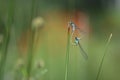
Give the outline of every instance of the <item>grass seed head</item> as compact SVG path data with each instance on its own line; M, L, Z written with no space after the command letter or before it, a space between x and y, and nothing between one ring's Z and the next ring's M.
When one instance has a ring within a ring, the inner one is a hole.
M33 18L32 25L32 29L40 28L44 26L44 19L42 17L38 17L34 19Z

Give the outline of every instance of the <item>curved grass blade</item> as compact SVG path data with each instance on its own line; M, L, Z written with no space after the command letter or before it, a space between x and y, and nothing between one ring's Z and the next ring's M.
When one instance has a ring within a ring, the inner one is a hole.
M105 57L107 53L107 50L109 46L112 36L112 33L111 33L109 38L108 39L107 43L106 44L104 54L100 63L100 64L97 75L96 80L99 80L99 78L101 71L104 61Z

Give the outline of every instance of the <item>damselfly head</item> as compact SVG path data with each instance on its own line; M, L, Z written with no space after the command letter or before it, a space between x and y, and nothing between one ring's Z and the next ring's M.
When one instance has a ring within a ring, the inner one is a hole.
M79 44L80 38L76 37L74 39L74 43L73 41L72 45L77 46Z
M76 37L75 38L75 44L78 45L79 43L80 38Z

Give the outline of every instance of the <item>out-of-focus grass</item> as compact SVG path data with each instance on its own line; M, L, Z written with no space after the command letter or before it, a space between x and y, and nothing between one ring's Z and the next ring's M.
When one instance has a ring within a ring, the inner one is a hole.
M14 15L14 9L15 5L14 0L10 1L12 2L9 2L8 6L6 7L8 7L8 11L6 23L4 27L5 28L5 32L0 35L3 35L3 39L4 37L1 51L0 67L0 80L3 80L4 78L4 76L5 72L4 74L6 63L8 51L8 48L11 35L10 34L13 21ZM3 22L3 24L4 24L4 23Z
M82 40L82 44L85 49L88 53L89 57L88 61L85 61L79 53L80 53L79 49L78 47L70 46L70 65L70 69L68 77L69 80L95 80L97 73L100 61L103 55L104 47L106 38L107 38L109 33L113 32L113 39L108 50L108 53L106 57L106 61L104 63L103 69L101 75L101 79L106 80L119 80L120 78L119 76L120 72L119 65L120 67L119 60L119 56L120 58L119 51L119 39L120 41L119 34L118 36L120 27L118 25L120 24L114 22L114 24L108 25L109 24L116 20L116 18L112 21L106 20L109 22L103 21L102 23L102 18L103 20L105 19L101 17L101 19L97 18L93 21L92 20L93 24L98 23L95 26L91 25L90 28L91 32L88 37L88 41ZM66 27L67 22L66 15L69 14L62 10L62 7L57 7L56 8L57 5L49 5L49 3L44 1L43 2L41 1L39 6L38 13L36 13L46 19L44 30L40 31L39 35L40 39L40 43L38 44L38 48L35 53L34 55L35 57L35 61L41 59L43 60L45 64L44 68L48 70L48 72L44 74L41 78L43 80L64 80L65 73L65 58L67 33L67 25ZM5 69L5 74L4 76L5 80L13 80L14 74L14 67L19 57L19 54L23 54L17 51L18 49L19 51L18 45L14 42L17 41L23 32L28 30L30 26L28 26L31 15L31 1L26 1L18 0L17 2L16 0L15 14L14 25L13 23L14 28L11 30L13 31L11 35L10 45L8 51L7 61ZM1 5L0 9L1 15L4 21L6 21L6 17L7 11L6 5L7 1L2 1L3 5ZM55 7L55 10L53 10L53 7ZM105 26L102 24L106 24ZM20 43L23 44L25 43Z

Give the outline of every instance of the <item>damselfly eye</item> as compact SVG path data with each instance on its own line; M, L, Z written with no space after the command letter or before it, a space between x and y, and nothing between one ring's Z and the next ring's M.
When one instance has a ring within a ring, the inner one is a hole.
M74 42L76 46L77 44L78 46L80 38L76 37L75 38Z

